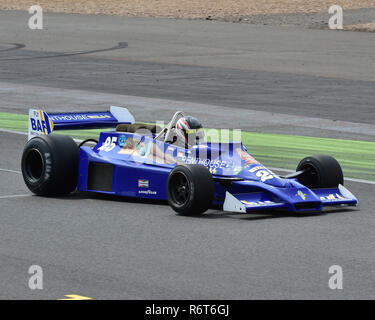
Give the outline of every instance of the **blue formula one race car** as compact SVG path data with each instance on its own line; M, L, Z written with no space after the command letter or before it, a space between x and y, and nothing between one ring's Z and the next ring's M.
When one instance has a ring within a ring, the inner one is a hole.
M240 141L222 142L208 142L201 125L196 118L176 112L171 121L163 127L141 123L135 123L134 118L126 108L111 107L110 111L103 112L54 113L48 114L41 110L29 110L29 139L22 154L22 174L27 187L35 194L44 196L67 195L75 190L138 198L166 200L175 212L185 215L200 215L212 206L220 206L224 211L244 213L251 211L281 209L296 213L319 211L326 206L357 205L357 198L343 186L343 174L339 163L332 157L325 155L318 155L305 158L299 163L296 172L283 177L276 174L255 160ZM114 126L116 131L102 131L98 141L90 139L77 144L71 137L57 134L50 134L53 130L99 128L109 128Z

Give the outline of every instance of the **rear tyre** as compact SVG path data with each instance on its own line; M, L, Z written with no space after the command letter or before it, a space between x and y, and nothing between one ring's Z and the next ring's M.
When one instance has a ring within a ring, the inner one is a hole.
M304 185L310 188L331 188L338 187L339 184L343 185L344 182L342 169L340 165L336 159L330 156L326 155L316 155L314 156L307 157L300 161L299 165L297 167L297 171L303 170L306 171L302 175L298 177L298 181Z
M67 195L76 189L78 173L79 149L73 139L67 136L57 135L51 135L49 136L39 136L29 140L25 147L23 152L21 165L23 177L26 185L30 191L38 195L46 196L63 195Z
M211 206L214 196L214 182L211 174L207 168L201 165L193 164L187 164L185 165L178 165L170 172L167 183L167 192L168 202L174 211L182 215L199 215L205 212Z

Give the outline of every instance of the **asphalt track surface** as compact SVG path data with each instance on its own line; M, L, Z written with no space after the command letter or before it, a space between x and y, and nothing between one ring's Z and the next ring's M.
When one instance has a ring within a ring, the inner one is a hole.
M59 299L70 293L101 299L332 299L375 298L374 210L373 205L374 185L347 182L346 186L359 197L360 207L328 211L321 214L295 216L271 212L241 215L226 214L213 210L199 218L179 217L165 203L145 203L132 200L95 197L85 194L74 194L66 198L43 198L30 195L19 174L21 153L26 139L24 135L0 132L0 213L2 220L0 227L0 299ZM271 132L292 133L373 140L375 120L373 115L374 87L374 34L240 25L216 22L134 19L117 17L46 14L44 31L27 30L27 13L0 12L0 111L25 113L30 104L48 104L48 110L101 109L107 104L124 102L142 120L161 119L167 121L175 107L183 106L197 113L212 127L233 120L242 128ZM42 266L44 273L44 290L28 289L28 268L34 264ZM328 268L332 265L341 265L344 273L344 290L328 289ZM263 124L256 128L257 119Z

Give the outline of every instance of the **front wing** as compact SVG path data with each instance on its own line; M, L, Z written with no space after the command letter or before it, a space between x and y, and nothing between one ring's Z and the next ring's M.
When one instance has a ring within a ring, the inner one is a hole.
M316 189L311 189L305 188L278 190L277 195L265 191L246 193L231 194L230 192L226 192L223 208L224 211L245 213L252 210L279 209L285 209L292 212L319 211L325 206L357 205L358 201L356 197L346 188L342 185L339 185L338 188Z

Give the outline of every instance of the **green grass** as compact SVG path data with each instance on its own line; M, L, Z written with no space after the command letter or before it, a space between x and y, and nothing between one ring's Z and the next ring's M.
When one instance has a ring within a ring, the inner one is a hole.
M254 155L257 159L265 165L290 169L295 169L299 161L306 156L317 154L328 154L336 158L342 166L345 176L370 180L375 180L375 143L373 142L350 140L322 138L271 134L265 134L245 132L242 136L243 143L247 146L249 153Z
M295 169L299 161L304 157L315 154L328 154L335 157L339 161L343 168L345 176L355 178L371 180L375 180L375 142L322 138L276 134L246 132L242 131L242 141L247 148L249 153L266 166L273 167L278 167L288 169ZM0 112L0 128L16 131L27 132L27 122L28 116L16 114ZM100 132L105 130L79 130L61 131L57 134L66 134L78 139L93 138L97 138Z

